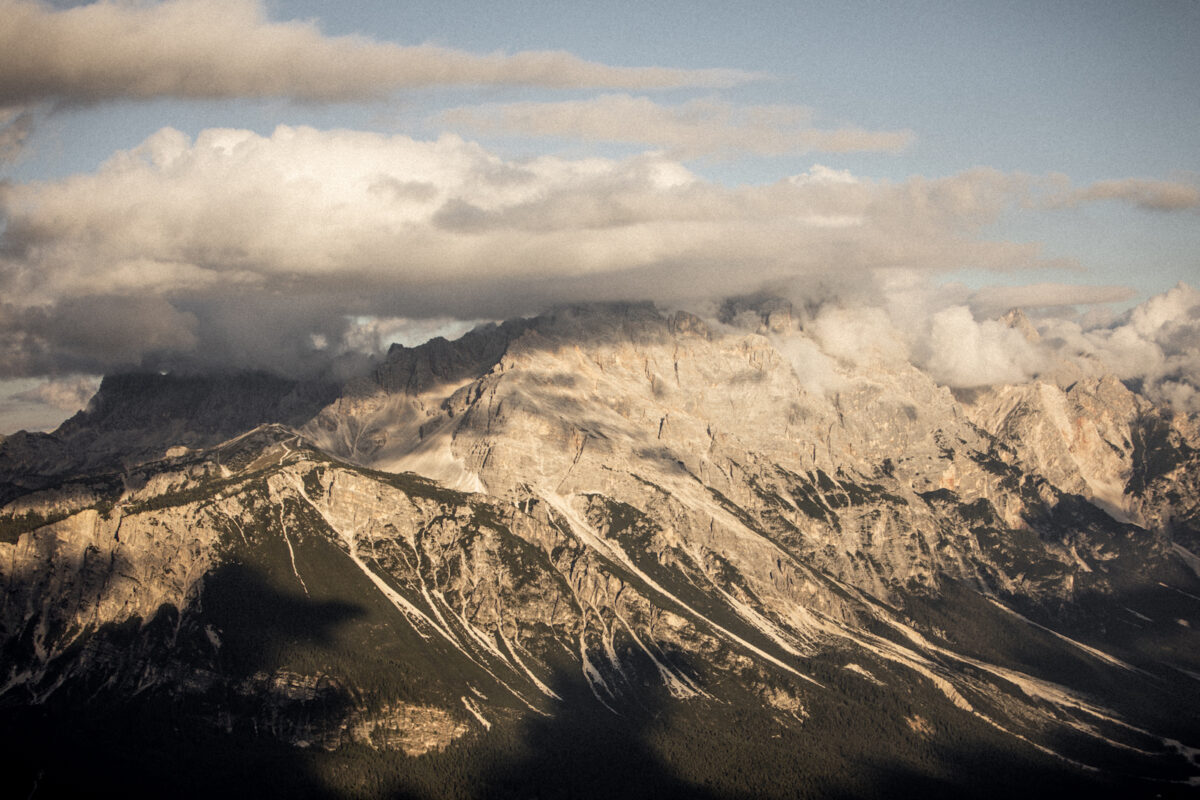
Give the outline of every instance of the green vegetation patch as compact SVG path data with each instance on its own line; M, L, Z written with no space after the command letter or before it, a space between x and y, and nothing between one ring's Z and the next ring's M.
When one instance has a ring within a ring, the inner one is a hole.
M438 482L411 472L393 473L346 465L346 468L377 480L400 490L413 497L428 499L448 505L470 505L470 494L447 488Z
M57 514L43 515L35 511L30 511L23 514L4 516L0 517L0 542L7 543L16 543L21 535L66 518L69 514L61 513Z
M942 488L926 492L918 492L918 495L927 503L931 505L940 504L958 504L958 497L952 490Z
M194 486L166 492L156 496L125 504L124 509L126 514L136 514L194 503L209 499L218 492L225 488L243 483L262 472L249 475L236 475L228 478L206 477Z

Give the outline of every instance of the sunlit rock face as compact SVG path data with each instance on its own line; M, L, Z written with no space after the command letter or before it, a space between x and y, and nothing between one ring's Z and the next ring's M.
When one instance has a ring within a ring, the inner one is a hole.
M114 704L140 720L183 719L190 734L252 753L283 746L316 786L336 794L484 794L481 763L506 781L496 795L565 771L518 754L525 739L575 759L618 757L662 766L649 785L699 796L746 791L790 797L800 785L859 796L888 795L883 775L902 773L924 790L1027 791L1026 774L1047 787L1135 794L1184 786L1200 774L1192 746L1199 744L1200 501L1196 420L1157 407L1112 377L952 391L916 367L892 359L822 357L788 305L762 298L728 302L714 320L639 304L577 306L390 353L371 372L338 389L232 378L158 394L107 381L91 409L42 442L4 442L8 471L0 553L2 665L0 699L22 719L52 719ZM94 442L104 457L65 452ZM851 765L878 764L878 781Z
M1101 379L1081 380L1064 390L1050 383L1038 382L1022 386L1007 386L990 391L969 408L968 414L975 424L1015 449L1028 469L1041 475L1062 490L1082 495L1116 516L1129 513L1129 503L1124 493L1133 471L1135 431L1143 414L1153 413L1152 408L1113 377L1109 376Z

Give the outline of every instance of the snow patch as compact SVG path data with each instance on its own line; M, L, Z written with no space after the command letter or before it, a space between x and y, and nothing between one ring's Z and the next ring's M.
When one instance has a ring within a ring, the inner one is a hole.
M869 671L856 663L848 663L842 668L859 675L875 685L880 686L886 685Z
M820 683L738 636L696 611L664 588L639 569L620 547L603 539L570 507L568 498L552 493L543 493L542 498L566 520L572 531L580 540L598 553L621 565L644 581L648 586L724 636L773 664L802 679L824 688Z
M513 660L530 679L533 684L545 695L554 699L562 701L561 697L547 686L535 675L518 655L514 646L504 635L502 631L498 634L500 639L506 647L511 655Z
M1200 597L1192 594L1176 587L1171 586L1159 581L1158 585L1176 592L1194 600L1200 601Z
M1139 619L1152 624L1154 620L1128 607L1123 607L1123 609L1132 615Z
M482 714L476 705L474 701L464 696L460 698L467 711L471 713L484 728L486 730L490 730L491 724Z
M636 634L630 624L621 616L617 614L617 618L623 624L638 647L651 659L672 696L678 699L687 699L698 695L709 696L684 675L672 669L658 658Z
M584 626L579 635L579 652L581 660L581 668L586 681L595 698L611 712L617 713L600 695L597 687L603 688L610 698L616 698L599 671L593 664L587 654L586 639L586 615L584 621Z
M216 629L210 624L205 625L205 633L208 640L215 650L219 650L222 645L222 642Z
M283 508L281 503L278 507L279 520L284 539L288 549L292 569L295 576L298 580L306 596L309 595L306 584L298 572L293 548L283 516Z

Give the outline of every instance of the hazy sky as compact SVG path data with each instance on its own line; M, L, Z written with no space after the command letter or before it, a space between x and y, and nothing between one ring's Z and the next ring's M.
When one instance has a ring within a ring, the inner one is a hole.
M254 367L294 374L329 369L331 356L471 320L534 312L558 301L639 297L682 306L761 288L846 299L919 292L925 309L967 308L977 324L1015 304L1094 324L1200 273L1200 2L614 3L305 2L226 0L73 4L0 0L0 432L52 425L82 403L100 373L123 368Z

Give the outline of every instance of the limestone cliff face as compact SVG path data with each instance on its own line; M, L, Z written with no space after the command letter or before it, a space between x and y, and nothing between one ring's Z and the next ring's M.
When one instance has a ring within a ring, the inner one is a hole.
M4 677L8 690L25 684L34 693L53 689L44 685L47 669L87 632L111 623L134 619L148 622L164 608L186 610L200 595L204 575L214 566L216 533L210 512L184 506L160 511L126 516L117 508L105 516L91 508L23 536L14 543L0 546L3 550L0 577L6 588L0 618L6 642L28 646L26 659L10 661Z
M904 731L979 730L1080 763L1101 767L1104 753L1136 750L1190 778L1193 764L1153 729L1173 717L1159 711L1200 668L1194 639L1199 489L1196 422L1158 410L1114 379L1002 387L957 396L911 365L805 360L813 345L786 307L742 300L715 322L637 304L579 307L389 354L388 359L305 419L253 427L216 445L194 438L154 440L166 457L28 486L6 508L0 550L1 700L32 705L75 702L96 692L159 697L212 726L332 749L363 744L415 754L582 701L621 715L659 696L701 715L746 708L792 730L817 723L847 683L895 702L926 704L905 712Z
M662 530L686 529L686 539L735 562L751 553L737 533L751 516L751 527L800 560L882 597L911 583L933 587L943 578L970 581L997 591L1064 597L1099 580L1087 557L1089 542L1037 536L1064 495L1078 494L1115 514L1104 539L1130 519L1124 489L1133 470L1133 431L1146 405L1112 378L1064 391L1045 384L999 390L967 408L913 367L861 371L844 364L834 391L812 392L798 367L783 358L780 341L739 329L713 329L693 317L665 317L645 306L569 309L543 319L510 343L490 372L465 384L438 384L423 395L405 427L387 428L388 448L371 465L425 467L446 481L516 501L598 494L648 512ZM1001 530L1026 531L1032 558L1053 566L1034 579L1007 556ZM1142 543L1146 558L1160 557L1165 541L1148 535ZM650 497L677 504L674 518L659 518ZM803 337L776 318L774 337ZM764 586L772 573L747 569Z
M1200 433L1193 418L1153 406L1111 376L1095 379L1082 379L1063 389L1048 383L1001 387L985 392L965 408L971 420L1014 454L1014 463L1024 471L1037 474L1060 491L1081 496L1116 520L1135 524L1170 544L1192 564L1189 554L1200 545L1200 507L1197 502L1200 465Z
M987 393L969 408L970 419L984 430L1015 450L1024 468L1042 476L1062 491L1080 494L1123 519L1130 511L1126 488L1133 471L1135 431L1143 414L1152 413L1150 407L1114 378L1110 377L1076 382L1065 390L1046 382L1001 388Z

